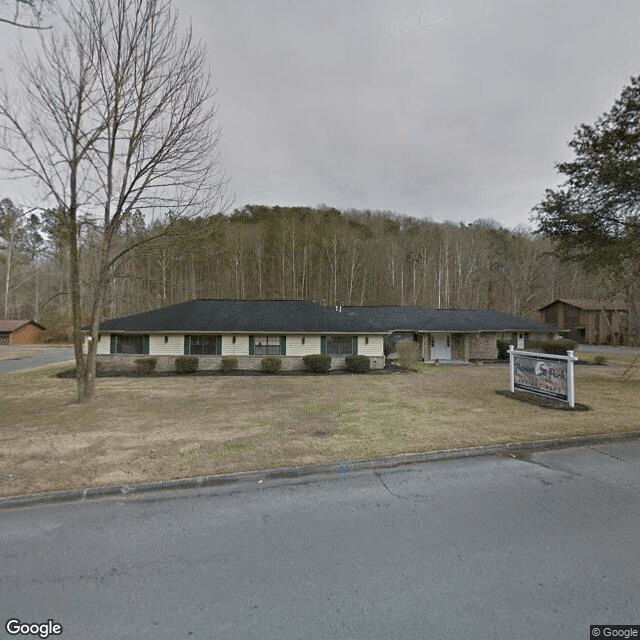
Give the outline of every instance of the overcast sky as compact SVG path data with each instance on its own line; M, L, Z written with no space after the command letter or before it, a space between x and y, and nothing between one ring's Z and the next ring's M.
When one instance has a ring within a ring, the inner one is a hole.
M183 17L192 19L195 30L207 43L212 71L218 87L219 118L223 129L222 153L236 207L251 203L384 209L417 217L470 222L478 218L493 218L510 227L527 222L532 207L542 198L544 189L558 183L554 163L570 157L567 143L579 123L592 121L610 107L631 75L640 74L640 1L526 0L176 0Z

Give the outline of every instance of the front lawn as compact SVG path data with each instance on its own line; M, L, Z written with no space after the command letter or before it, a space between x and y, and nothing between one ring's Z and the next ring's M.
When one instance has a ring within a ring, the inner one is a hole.
M627 383L618 382L622 363L605 367L585 366L576 368L576 401L590 405L592 411L576 413L555 411L525 404L495 394L508 386L508 368L503 365L479 366L422 366L420 373L373 376L343 375L308 377L279 377L105 378L97 380L97 399L89 406L73 403L75 382L51 376L59 367L0 376L0 495L4 496L68 488L129 483L396 454L504 442L533 440L571 435L629 431L640 428L640 376Z

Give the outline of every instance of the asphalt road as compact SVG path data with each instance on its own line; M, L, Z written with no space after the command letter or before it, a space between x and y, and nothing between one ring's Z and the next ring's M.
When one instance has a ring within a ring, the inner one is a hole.
M640 348L635 347L621 346L595 345L583 345L581 344L576 347L576 351L583 352L588 352L600 354L606 354L613 355L617 354L630 355L635 355L640 353Z
M30 369L41 366L71 360L74 358L74 352L72 347L52 347L35 345L35 348L41 349L41 353L35 356L22 357L19 355L13 359L0 361L0 374Z
M432 463L394 469L239 485L189 492L4 510L0 512L0 618L42 623L50 617L63 626L62 639L202 639L375 638L588 640L590 624L640 624L640 441L541 453L525 458L480 458Z

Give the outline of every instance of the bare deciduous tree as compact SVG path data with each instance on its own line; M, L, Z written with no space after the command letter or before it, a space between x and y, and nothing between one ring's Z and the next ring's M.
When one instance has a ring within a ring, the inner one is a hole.
M49 29L49 26L43 24L43 16L52 4L52 0L0 0L0 23L2 23L25 29Z
M6 90L0 96L0 118L3 123L0 147L10 156L14 175L37 180L58 211L69 253L69 286L73 319L78 400L91 400L95 389L95 358L99 324L111 272L118 260L141 241L122 246L120 231L137 209L167 218L169 225L182 217L216 211L222 206L225 182L221 167L214 95L203 46L194 40L191 29L182 30L168 0L72 0L63 18L64 28L42 36L39 54L22 53L19 73L23 80L24 101L14 100ZM79 252L84 232L91 232L94 252L88 269ZM84 355L82 322L88 321L91 339ZM89 301L83 300L83 291L88 291ZM80 284L87 281L92 285L87 289ZM83 308L88 309L87 318L82 316Z

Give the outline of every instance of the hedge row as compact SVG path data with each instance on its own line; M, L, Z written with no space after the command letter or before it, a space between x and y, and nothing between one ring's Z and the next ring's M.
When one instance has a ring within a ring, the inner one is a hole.
M330 371L332 359L330 355L318 354L303 356L303 362L307 370L317 373L326 373ZM199 357L186 355L175 357L175 371L179 374L187 374L197 372L199 365ZM370 369L370 358L362 355L355 355L345 357L345 363L348 370L354 373L367 373ZM283 362L281 358L272 356L263 357L260 364L261 370L266 373L275 374L281 371ZM157 357L136 358L135 362L137 371L142 374L148 374L156 371ZM221 360L221 371L228 374L238 369L238 358L233 356L224 356ZM95 367L103 364L99 361Z

